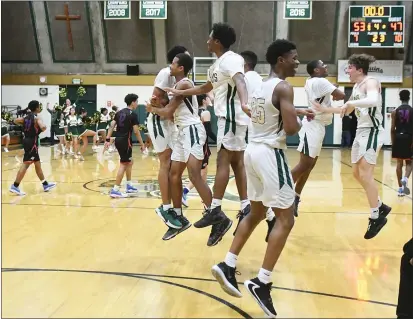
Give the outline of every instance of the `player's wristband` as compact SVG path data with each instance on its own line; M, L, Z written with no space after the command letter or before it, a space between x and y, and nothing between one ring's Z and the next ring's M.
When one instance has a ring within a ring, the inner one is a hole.
M110 142L110 138L106 138L106 142Z

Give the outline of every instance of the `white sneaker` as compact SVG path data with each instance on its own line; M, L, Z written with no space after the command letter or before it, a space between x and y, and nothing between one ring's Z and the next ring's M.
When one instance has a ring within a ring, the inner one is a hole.
M7 152L9 152L8 148L4 147L4 151Z

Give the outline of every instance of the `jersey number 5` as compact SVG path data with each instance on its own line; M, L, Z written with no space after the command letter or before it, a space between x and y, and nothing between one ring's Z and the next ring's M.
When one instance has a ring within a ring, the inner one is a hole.
M251 121L254 123L261 124L261 125L265 123L265 110L263 106L264 106L265 100L261 98L253 98L252 103Z

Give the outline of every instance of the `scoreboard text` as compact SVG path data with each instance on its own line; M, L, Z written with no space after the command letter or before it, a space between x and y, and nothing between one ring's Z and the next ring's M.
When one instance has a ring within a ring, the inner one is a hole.
M348 46L364 48L362 47L399 48L403 48L405 35L404 31L405 27L404 23L405 13L405 6L372 6L366 5L364 6L349 6L349 23Z

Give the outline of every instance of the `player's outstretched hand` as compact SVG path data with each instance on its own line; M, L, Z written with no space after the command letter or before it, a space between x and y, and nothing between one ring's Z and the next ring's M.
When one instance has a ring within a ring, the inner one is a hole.
M313 120L315 116L315 112L311 109L304 109L303 111L303 115L306 116L307 120L309 120L309 121Z
M345 116L349 108L349 105L346 103L340 108L341 110L340 115L342 119Z
M244 113L246 113L251 119L251 111L248 106L249 105L241 105L241 107Z
M153 107L151 103L147 101L146 102L146 111L149 113L153 113Z

